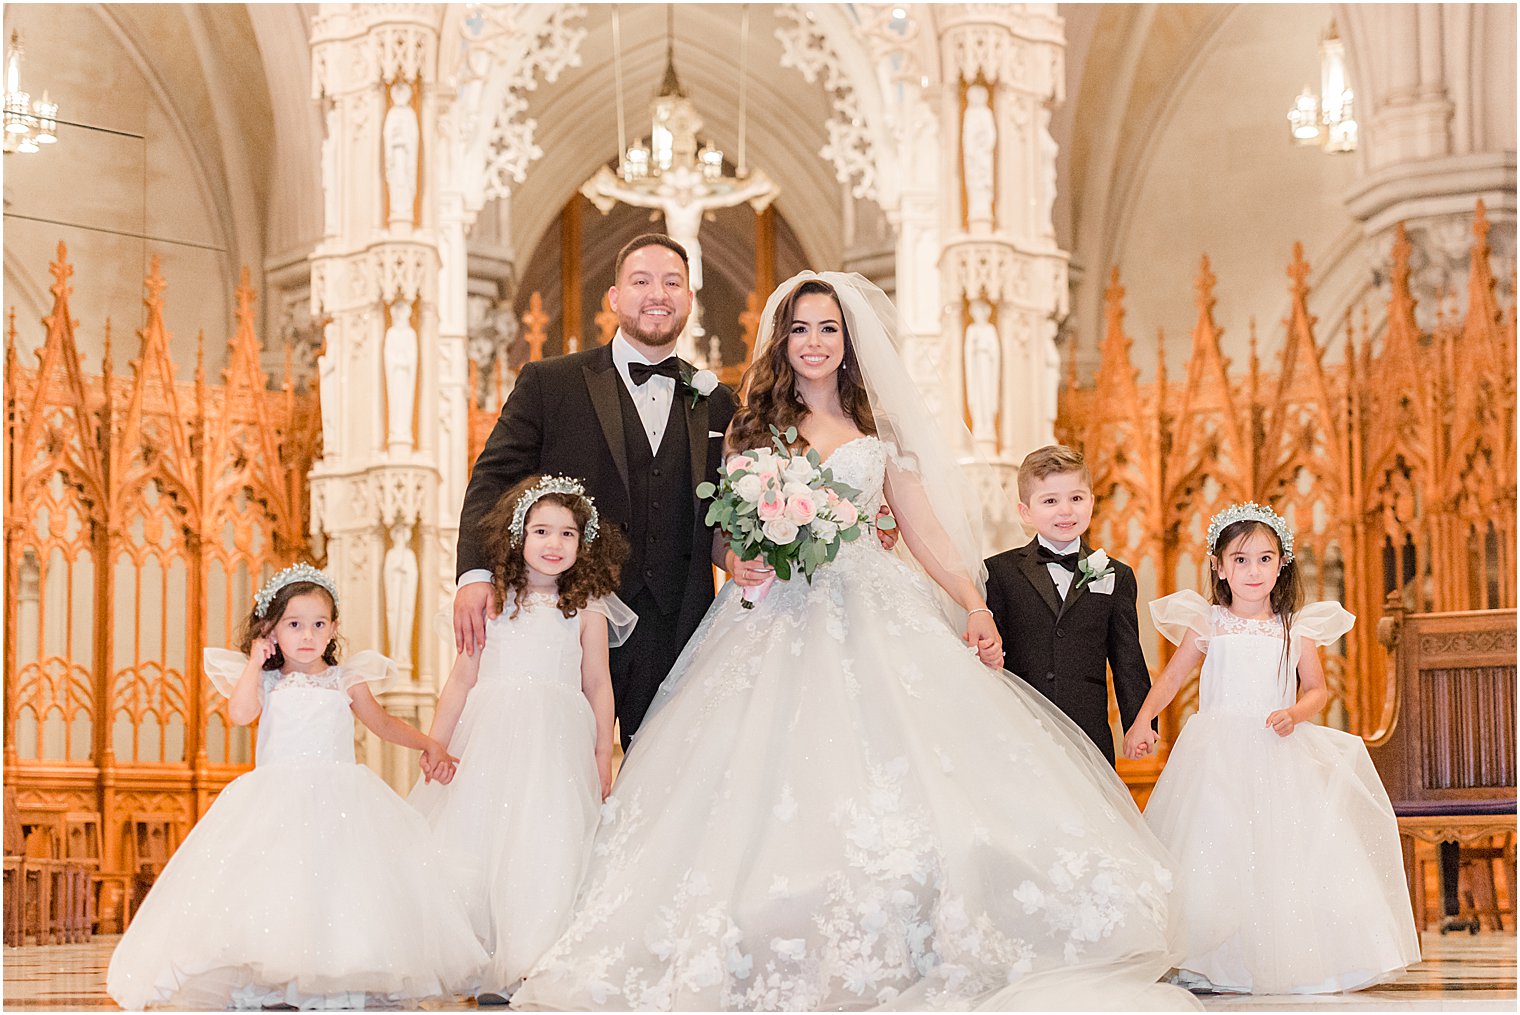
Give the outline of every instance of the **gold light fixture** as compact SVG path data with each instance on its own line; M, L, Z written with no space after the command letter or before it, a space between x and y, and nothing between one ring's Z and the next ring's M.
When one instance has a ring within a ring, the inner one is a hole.
M20 65L22 49L18 31L13 30L6 58L6 87L4 105L3 149L5 153L17 152L29 154L40 151L40 146L57 142L56 126L58 105L50 101L48 93L44 91L42 98L34 102L27 91L22 90L20 83Z
M1353 114L1353 94L1346 68L1344 45L1333 21L1320 43L1321 89L1317 96L1307 84L1296 99L1287 115L1292 143L1299 145L1318 145L1331 154L1355 151L1358 139L1358 125Z

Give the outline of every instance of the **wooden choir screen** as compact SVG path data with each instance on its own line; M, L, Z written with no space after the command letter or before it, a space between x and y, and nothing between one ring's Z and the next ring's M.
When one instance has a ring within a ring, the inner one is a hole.
M137 815L168 815L187 830L225 784L253 762L251 731L229 722L223 700L201 673L201 647L231 644L259 582L273 570L306 553L306 480L320 434L314 399L295 395L287 369L283 391L266 391L247 269L237 290L237 322L221 384L206 383L202 342L193 383L177 381L163 317L165 283L155 258L147 282L140 354L125 376L113 372L109 321L102 375L88 374L79 359L69 306L71 267L61 242L52 269L54 302L36 364L21 363L11 314L5 378L6 434L5 779L22 809L98 813L103 821L103 871L126 873L128 829Z
M1398 593L1418 612L1514 608L1516 591L1515 307L1500 310L1489 258L1488 224L1481 202L1475 216L1465 319L1441 321L1431 334L1417 328L1409 285L1410 248L1401 226L1396 237L1387 326L1375 351L1364 307L1359 328L1348 323L1340 363L1328 364L1309 306L1308 267L1297 244L1288 272L1292 297L1284 347L1274 372L1261 369L1253 330L1247 369L1231 373L1220 348L1211 271L1205 257L1197 283L1197 314L1186 379L1172 382L1159 361L1156 382L1140 385L1123 325L1123 291L1116 270L1109 288L1100 365L1094 386L1064 385L1057 424L1059 438L1085 450L1098 500L1091 541L1137 567L1143 601L1183 588L1204 589L1203 541L1210 516L1229 503L1249 499L1271 504L1290 519L1308 599L1336 598L1359 617L1339 652L1325 656L1331 693L1326 722L1365 735L1385 727L1384 657L1375 635L1388 593ZM1196 705L1196 680L1163 715L1163 739L1170 740Z

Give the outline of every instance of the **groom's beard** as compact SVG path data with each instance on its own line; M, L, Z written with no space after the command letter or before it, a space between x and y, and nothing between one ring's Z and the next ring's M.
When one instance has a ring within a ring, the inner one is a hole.
M689 313L677 315L672 307L672 316L667 319L664 327L657 329L640 329L638 315L620 314L619 319L619 328L625 337L651 347L673 347L689 317Z

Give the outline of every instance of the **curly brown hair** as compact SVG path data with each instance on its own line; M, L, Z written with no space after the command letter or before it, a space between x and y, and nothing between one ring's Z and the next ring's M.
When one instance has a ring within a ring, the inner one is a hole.
M799 422L809 411L796 389L796 375L789 358L789 336L799 298L811 294L828 295L839 308L844 341L844 356L836 380L841 407L864 435L875 435L877 429L844 313L834 288L822 280L810 279L795 287L777 306L775 332L760 357L751 364L741 381L742 407L735 413L730 426L729 446L736 451L768 445L771 438L769 427L774 425L783 431Z
M582 537L574 564L557 577L558 607L566 618L572 617L593 598L615 593L619 585L621 566L628 553L628 545L618 526L601 518L596 538L588 546ZM515 594L526 590L528 583L528 566L522 550L522 542L513 536L511 525L518 503L545 476L533 474L504 493L481 523L486 550L495 564L493 568L493 587L498 610L504 609L509 601L513 602L512 619L518 615L520 607ZM587 496L547 492L536 500L524 521L524 529L541 504L558 504L571 512L577 528L583 535L592 515L593 505Z
M301 595L317 595L327 601L334 624L338 621L338 607L332 596L325 587L314 582L298 581L284 586L276 592L263 616L251 611L240 629L239 650L246 655L250 652L254 641L271 635L284 614L291 600ZM335 636L328 642L321 659L330 667L339 662L340 642ZM264 669L282 669L286 662L277 644L272 654L263 665Z

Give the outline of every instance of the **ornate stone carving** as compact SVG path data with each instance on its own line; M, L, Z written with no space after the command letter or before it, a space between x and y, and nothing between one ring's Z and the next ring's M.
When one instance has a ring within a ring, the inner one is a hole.
M785 22L775 33L783 48L780 65L798 70L809 84L821 81L835 112L825 123L828 140L819 153L834 166L836 178L840 183L849 185L855 198L878 200L877 153L874 138L853 85L842 69L844 64L822 27L794 3L776 8L776 16Z
M459 83L456 128L479 164L461 168L478 175L481 186L470 195L466 210L472 215L490 199L510 194L513 183L523 182L528 164L543 154L533 139L537 121L524 116L528 105L525 95L542 79L553 82L566 67L580 66L580 47L587 30L571 25L587 13L582 5L474 5L460 27L465 51ZM491 117L483 145L470 142L481 133L480 122L482 117Z

